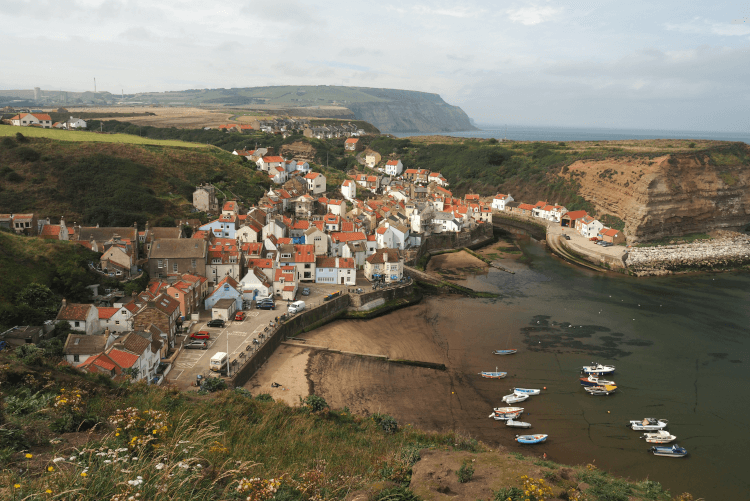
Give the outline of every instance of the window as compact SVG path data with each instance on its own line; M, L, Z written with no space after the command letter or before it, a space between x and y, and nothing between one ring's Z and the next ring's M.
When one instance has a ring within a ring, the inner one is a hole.
M120 321L115 321L115 324L118 325L120 324Z
M191 261L191 265L194 269L196 266L196 259L192 259Z
M163 262L162 260L158 260L158 268L163 268Z
M306 269L310 269L311 267L311 265L309 264L305 264L304 268Z
M75 327L80 327L80 323L79 321L75 321L74 324Z
M179 293L175 293L175 298L179 298Z
M173 263L173 272L177 272L178 270L178 263Z
M80 356L78 355L73 355L73 361L76 362L80 362Z

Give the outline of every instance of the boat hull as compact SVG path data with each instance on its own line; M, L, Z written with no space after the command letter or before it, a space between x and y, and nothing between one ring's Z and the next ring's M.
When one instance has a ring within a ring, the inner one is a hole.
M530 395L528 396L539 395L541 392L541 390L537 389L517 388L512 389L516 395Z
M664 420L657 420L657 422L650 422L644 425L642 420L631 420L628 426L632 429L636 431L657 431L662 430L668 426L668 421Z
M615 366L607 366L600 364L596 363L596 364L589 366L583 366L582 371L583 373L593 375L602 375L611 374L615 372Z
M544 434L537 435L524 435L516 436L516 442L523 444L533 444L540 443L546 441L548 435Z
M503 396L502 401L508 404L513 404L518 403L524 401L529 398L529 395L518 395L514 393L514 394Z
M640 437L644 439L649 443L662 444L670 443L678 438L663 430L653 433L646 433Z
M512 419L508 419L506 422L506 426L510 427L519 428L531 428L531 423L518 421Z
M656 456L669 457L684 457L688 454L687 450L678 446L668 447L660 447L653 447L648 450Z
M506 350L496 350L492 353L494 354L499 355L509 355L517 353L517 349L510 349Z
M616 386L615 381L609 381L599 380L598 378L589 376L590 377L584 377L580 378L580 385L589 387L598 386L603 386L607 385L612 386Z
M503 420L514 419L520 416L525 408L515 407L502 407L500 408L494 408L492 413L489 417L498 420Z
M485 378L496 379L501 379L506 377L507 376L507 372L481 372L480 375Z

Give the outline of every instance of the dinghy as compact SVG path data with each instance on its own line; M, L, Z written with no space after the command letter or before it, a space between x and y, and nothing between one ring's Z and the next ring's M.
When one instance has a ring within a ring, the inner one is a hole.
M490 378L497 379L504 378L507 376L507 372L499 372L497 366L495 372L487 371L483 371L479 373L482 377L486 378Z
M666 428L668 424L668 420L664 419L649 418L645 418L642 420L631 420L627 426L631 428L636 431L657 431Z
M670 446L655 446L649 449L655 456L676 457L684 457L688 454L687 450L677 445Z
M506 426L510 427L521 428L531 428L531 424L527 422L517 421L513 419L508 419L506 422Z
M503 350L497 350L493 351L493 354L500 355L509 355L517 353L518 349L507 349Z
M516 395L527 395L531 396L535 395L539 395L541 391L540 389L515 388L513 390Z
M613 393L617 390L617 386L611 385L604 385L600 386L585 386L584 388L589 394L594 395L609 395Z
M610 374L615 372L615 366L609 366L603 365L597 362L592 362L592 365L588 366L583 366L582 371L584 374L602 375Z
M502 396L502 401L506 403L507 404L513 404L518 403L524 401L529 398L529 394L520 395L513 393L514 394L507 395L503 397Z
M580 384L583 386L602 386L607 385L616 386L616 383L613 381L609 381L600 379L596 376L592 375L588 375L590 376L580 378Z
M518 407L503 407L499 408L494 408L493 413L489 415L490 418L494 418L496 420L505 420L518 418L523 412L524 408Z
M671 435L668 431L662 430L652 433L646 433L640 437L651 443L657 443L662 444L671 442L675 440L677 436Z
M543 442L547 439L548 435L544 434L537 434L533 435L517 435L515 440L519 443L526 444L534 444Z

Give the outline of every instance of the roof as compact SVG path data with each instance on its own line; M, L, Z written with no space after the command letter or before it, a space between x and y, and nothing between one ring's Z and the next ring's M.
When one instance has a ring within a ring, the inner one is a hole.
M378 249L377 251L366 259L366 261L372 264L380 264L385 263L385 255L389 256L388 257L388 262L400 262L399 254L397 249Z
M208 244L205 240L195 239L157 239L151 246L149 253L149 259L160 258L206 258Z
M90 335L69 333L67 337L63 350L63 353L67 355L90 355L101 352L105 349L106 343L106 337L103 335Z
M353 258L322 257L318 257L316 260L316 268L336 268L355 269L355 263Z
M390 161L386 162L386 165L390 165L394 166L398 165L399 162L400 164L400 160L388 160Z
M56 318L58 320L62 320L85 321L90 311L94 306L90 304L77 304L73 303L62 307Z
M113 315L119 311L119 308L107 307L99 307L98 310L99 319L108 319L112 317Z
M133 366L137 361L140 356L129 352L114 348L112 348L107 354L109 358L122 368L129 368Z
M315 172L311 172L303 176L307 179L314 179L321 175L320 174Z
M518 207L518 209L523 210L531 210L536 207L535 206L530 204L519 204Z
M315 261L314 246L315 245L299 244L294 246L295 253L294 256L294 261L298 263L301 262L307 262L311 263Z
M127 350L135 354L142 354L147 349L148 349L151 343L151 339L147 339L133 332L130 332L116 341L115 346L122 345Z
M563 214L563 218L568 218L572 221L576 220L583 217L587 215L587 212L584 210L579 210L577 211L573 211L567 212L564 216Z
M265 156L262 158L264 163L283 163L284 159L280 156Z
M162 294L154 300L156 308L163 312L171 315L175 310L179 308L179 302L174 299L170 296L166 294Z
M618 235L619 231L619 230L608 228L610 229L605 229L600 232L602 235L614 237Z
M330 234L331 240L336 243L342 242L358 241L362 241L366 240L366 235L362 232L335 232Z
M39 113L22 113L22 114L12 117L12 120L17 120L22 119L28 115L34 116L37 120L42 121L51 121L51 118L49 114Z
M59 237L60 232L62 227L59 225L46 224L44 225L40 234L41 237L48 237L46 236L55 237Z
M351 144L355 144L360 140L357 138L349 138L347 139L346 139L345 143Z
M114 362L109 356L104 353L100 353L99 355L90 357L85 361L76 367L85 368L89 367L93 365L104 369L108 371L115 370L117 366Z
M277 269L274 275L274 281L279 282L283 279L284 282L294 282L295 278L294 273L286 272L282 268Z

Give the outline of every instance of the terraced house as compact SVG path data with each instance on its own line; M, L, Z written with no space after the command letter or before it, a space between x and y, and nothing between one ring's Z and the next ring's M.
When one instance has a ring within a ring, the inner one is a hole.
M206 266L208 251L208 242L200 239L161 239L155 241L148 253L148 268L150 277L156 278L185 273L206 277Z

